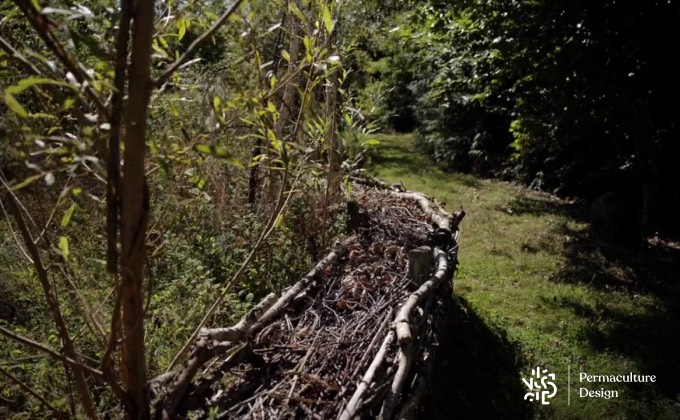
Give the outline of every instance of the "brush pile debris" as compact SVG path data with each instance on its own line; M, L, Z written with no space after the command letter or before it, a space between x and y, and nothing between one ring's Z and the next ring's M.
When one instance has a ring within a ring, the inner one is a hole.
M215 415L219 418L335 418L376 417L390 419L396 416L414 417L423 397L437 344L437 319L443 316L441 298L451 294L451 281L456 263L458 232L457 226L465 213L448 214L432 199L421 194L404 192L387 186L376 180L362 179L354 187L348 226L354 233L335 247L306 277L279 296L269 295L233 328L207 329L202 331L186 364L182 368L151 381L150 388L157 398L157 410L161 417ZM409 251L425 245L432 247L430 274L418 283L409 277Z

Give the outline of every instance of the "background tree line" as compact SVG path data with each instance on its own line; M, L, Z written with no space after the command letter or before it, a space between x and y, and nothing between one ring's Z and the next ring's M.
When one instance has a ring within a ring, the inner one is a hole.
M419 129L421 147L438 163L450 169L523 182L534 187L596 202L595 217L614 219L618 231L678 233L680 196L675 185L677 160L680 155L677 125L679 84L670 45L680 35L677 24L680 7L675 1L626 2L474 0L446 2L435 1L415 2L392 16L391 26L373 38L374 44L369 55L379 77L389 87L380 91L384 115L395 130Z

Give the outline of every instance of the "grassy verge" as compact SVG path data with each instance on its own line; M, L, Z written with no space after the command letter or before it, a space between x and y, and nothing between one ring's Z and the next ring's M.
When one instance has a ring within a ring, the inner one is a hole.
M403 183L407 189L434 195L452 211L463 207L467 213L462 228L459 272L456 281L457 306L450 322L451 335L443 339L428 417L450 418L453 412L459 417L494 418L680 418L680 327L676 322L679 312L678 265L680 254L677 248L651 243L635 251L628 251L596 243L590 239L584 210L577 205L506 183L479 180L469 176L442 172L414 151L412 135L380 135L380 144L370 165L370 172L384 180ZM557 393L548 406L524 401L526 390L520 378L529 378L536 365L556 374ZM588 383L579 381L581 372L593 375L656 375L655 383ZM580 397L581 388L616 391L619 397L607 398Z

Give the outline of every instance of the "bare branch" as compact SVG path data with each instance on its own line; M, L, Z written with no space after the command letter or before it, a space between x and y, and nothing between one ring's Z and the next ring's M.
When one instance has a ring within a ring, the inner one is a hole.
M74 372L77 388L87 413L90 418L98 418L97 412L89 390L82 366L79 362L70 336L61 312L58 301L50 283L47 272L42 263L39 251L34 241L17 204L18 200L15 195L6 195L10 214L14 217L15 221L18 226L33 263L35 269L42 287L44 295L53 318L66 355L71 359L76 361L76 368Z
M0 206L7 221L10 231L17 246L21 252L30 264L34 264L31 258L26 251L17 237L16 234L6 210L3 203L2 205L2 200L0 200Z
M106 375L112 378L114 377L113 366L113 358L112 356L118 344L118 337L120 333L120 327L122 292L120 284L116 275L116 279L114 288L116 295L111 321L111 325L108 343L104 351L101 362L101 368Z
M384 362L388 348L394 338L394 332L390 331L385 338L381 346L369 367L358 385L356 390L349 402L343 410L340 416L340 420L348 420L354 418L361 402L364 394L368 389L372 383L376 372L382 364Z
M63 355L56 351L28 338L22 336L0 325L0 333L15 340L45 353L57 360L61 361L75 368L76 371L83 371L88 373L99 379L103 379L105 375L101 371L90 367L72 358Z
M434 248L434 257L437 262L437 272L417 290L411 294L399 311L395 319L395 327L397 336L401 345L405 345L411 342L413 339L411 332L410 319L411 314L417 305L426 297L435 291L443 281L450 279L450 274L447 253L438 248Z
M42 404L47 408L54 413L55 418L62 419L69 419L68 415L58 410L48 402L45 398L38 394L29 386L0 366L0 372L17 385L25 392L33 396Z

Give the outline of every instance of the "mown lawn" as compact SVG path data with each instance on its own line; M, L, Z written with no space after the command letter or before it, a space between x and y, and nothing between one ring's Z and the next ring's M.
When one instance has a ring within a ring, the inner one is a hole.
M442 172L415 151L412 135L379 135L380 143L371 160L368 171L384 180L403 183L406 188L436 196L451 212L463 208L467 215L461 227L460 266L455 283L456 305L450 321L450 334L443 339L426 417L453 418L621 418L680 419L680 327L678 323L680 254L677 249L652 242L633 252L596 242L589 237L586 211L576 204L506 183L478 179L465 175ZM527 391L520 378L528 378L536 365L556 374L557 395L547 405L525 402L523 398ZM620 375L627 374L656 375L656 383L585 384L578 381L581 372L593 375ZM618 391L618 398L581 398L578 391L583 387Z

